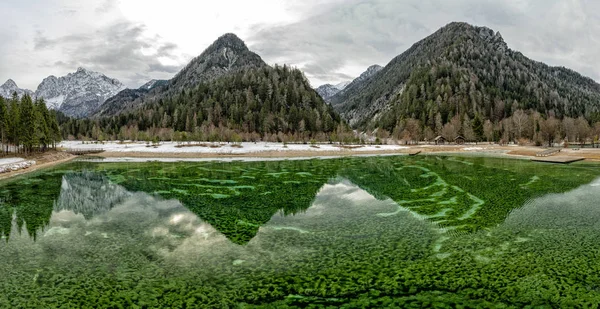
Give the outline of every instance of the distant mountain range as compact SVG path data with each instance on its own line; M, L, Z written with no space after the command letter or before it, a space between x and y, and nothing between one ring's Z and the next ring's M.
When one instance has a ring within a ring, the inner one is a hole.
M24 94L28 94L32 97L34 95L33 91L26 89L19 88L15 82L11 79L8 79L4 84L0 86L0 96L6 98L12 98L13 94L16 92L19 98L23 96Z
M61 77L49 76L42 81L35 92L17 87L15 81L9 80L0 87L0 96L10 98L15 91L16 91L20 98L23 94L28 94L35 98L43 98L49 108L58 110L69 116L79 118L87 117L108 99L112 97L125 88L123 84L117 80L107 77L103 74L91 71L84 68L80 68L75 72Z
M382 69L382 67L378 65L372 65L364 72L357 78L351 81L342 82L338 84L334 85L330 84L325 84L315 89L322 97L325 101L329 103L332 97L333 97L344 90L350 85L355 84L359 84L368 79L373 75Z
M36 98L43 98L49 107L61 111L66 115L78 118L87 117L103 103L108 99L112 97L125 88L123 84L115 79L109 78L102 74L88 70L84 68L78 68L77 72L61 77L50 76L44 79L35 92Z
M418 120L421 126L437 132L453 118L497 122L509 117L517 110L535 111L544 116L554 116L558 118L584 116L590 121L600 121L600 85L593 80L563 67L553 67L531 60L520 53L509 49L500 34L484 27L478 27L463 23L450 23L424 39L393 59L384 67L373 65L353 81L335 85L325 84L313 91L305 79L292 69L285 67L270 67L256 54L249 50L243 41L233 34L223 35L170 80L154 80L136 89L125 89L121 83L104 75L83 69L59 78L51 76L44 80L35 93L18 87L11 79L0 87L0 95L10 97L14 91L19 95L28 94L45 99L49 105L72 117L106 119L119 115L127 115L112 126L130 125L168 127L178 131L193 131L197 128L211 124L215 127L225 126L238 131L252 131L271 132L275 130L299 132L306 130L317 132L338 123L340 117L352 127L362 129L384 128L389 131L401 128L407 118ZM150 114L161 114L150 120L144 118ZM283 75L290 80L282 81Z

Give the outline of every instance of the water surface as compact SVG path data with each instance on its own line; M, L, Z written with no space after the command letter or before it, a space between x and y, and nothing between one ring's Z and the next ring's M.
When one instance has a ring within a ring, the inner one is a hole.
M121 163L72 163L0 184L0 260L0 307L48 308L57 307L216 307L386 307L431 306L504 307L546 306L551 307L596 306L600 303L600 171L595 164L581 163L565 166L506 159L434 157L381 157L269 162Z

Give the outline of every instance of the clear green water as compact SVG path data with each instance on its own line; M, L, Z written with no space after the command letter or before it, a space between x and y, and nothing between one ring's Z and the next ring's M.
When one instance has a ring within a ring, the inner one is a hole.
M565 307L597 307L600 303L600 165L581 163L565 166L504 159L445 157L373 157L369 158L268 162L204 163L72 163L0 184L0 308L104 307L109 308L181 308L392 307L482 308Z

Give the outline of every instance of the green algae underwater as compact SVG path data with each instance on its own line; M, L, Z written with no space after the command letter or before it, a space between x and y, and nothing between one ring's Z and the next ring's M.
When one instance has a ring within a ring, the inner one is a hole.
M512 308L599 307L600 299L600 165L585 162L564 166L509 159L430 156L412 157L375 157L252 162L105 163L75 162L0 183L0 308L361 308Z

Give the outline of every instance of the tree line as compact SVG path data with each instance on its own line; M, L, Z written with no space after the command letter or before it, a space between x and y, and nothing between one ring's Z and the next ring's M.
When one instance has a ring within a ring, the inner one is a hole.
M24 95L19 99L15 92L10 100L0 97L0 136L2 144L2 153L21 153L28 154L45 151L51 148L55 148L57 143L61 141L61 133L58 122L56 112L48 110L43 98L34 100L28 94Z
M95 119L70 119L62 123L62 132L65 137L76 139L130 139L171 140L250 141L260 140L277 141L296 141L344 139L351 135L351 131L329 105L313 90L301 71L285 66L266 67L247 69L207 82L201 83L192 89L181 89L177 94L158 99L146 98L140 108L111 117L103 117Z
M465 113L462 117L457 115L444 124L439 112L435 117L433 127L423 123L420 119L408 118L400 120L391 131L380 129L377 133L379 138L393 138L408 143L423 141L431 141L437 136L441 136L448 140L453 140L458 136L463 136L467 142L496 142L500 143L533 144L540 146L564 142L568 144L588 144L597 145L600 140L600 122L591 123L582 116L576 118L566 117L559 119L554 116L544 117L539 112L532 110L524 110L518 109L511 116L498 120L483 119L480 115L472 119Z

